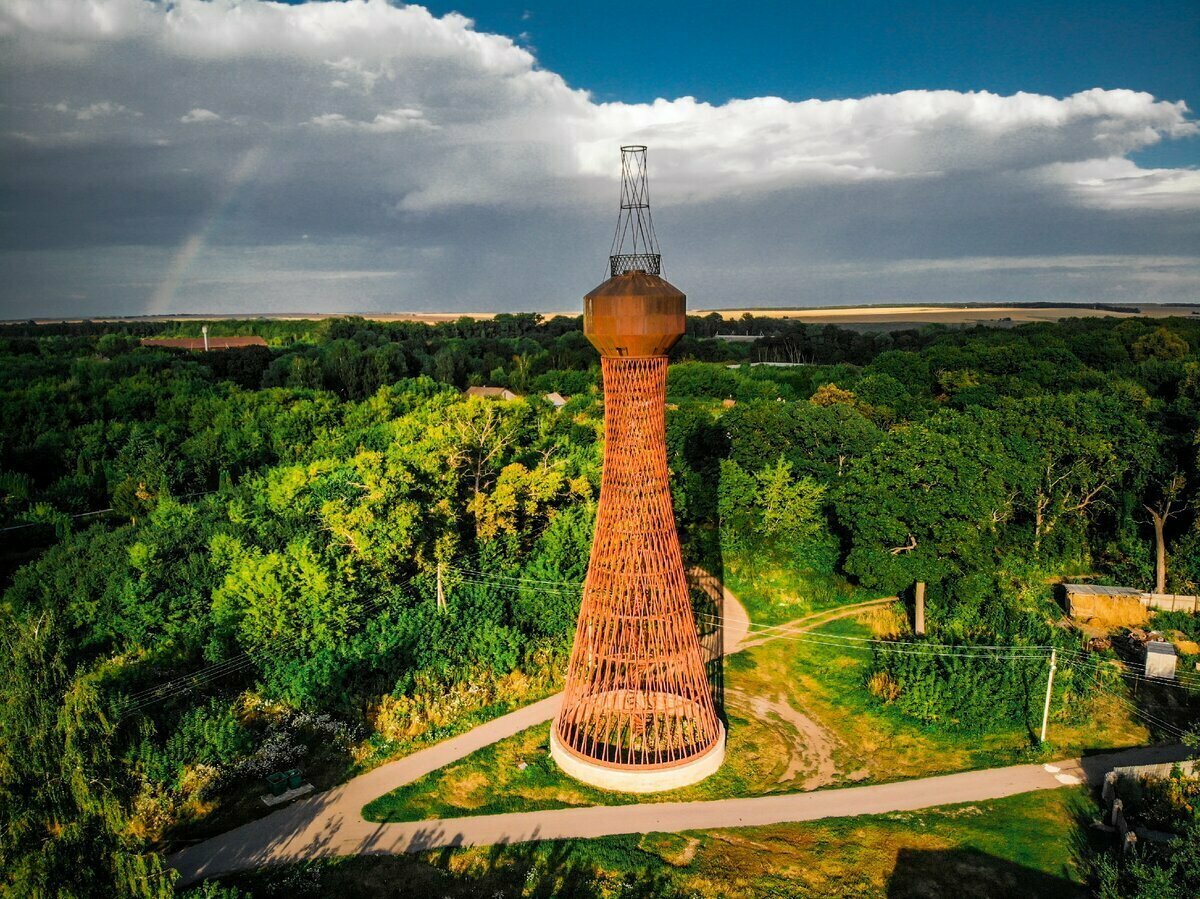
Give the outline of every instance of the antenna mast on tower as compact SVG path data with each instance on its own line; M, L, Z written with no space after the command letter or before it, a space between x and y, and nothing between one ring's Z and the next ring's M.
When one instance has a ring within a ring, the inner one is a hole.
M640 271L654 275L661 275L661 257L650 208L647 172L646 145L628 145L621 147L622 179L620 209L609 258L609 277L615 277L629 271Z

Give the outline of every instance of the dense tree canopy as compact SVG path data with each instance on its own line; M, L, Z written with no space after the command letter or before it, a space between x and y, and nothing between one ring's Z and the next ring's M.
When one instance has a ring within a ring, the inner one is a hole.
M169 896L172 888L155 853L232 800L252 779L296 763L345 770L353 753L387 755L408 740L433 739L466 717L550 689L562 668L588 557L600 476L603 407L596 356L573 318L506 315L434 326L341 319L312 322L212 322L212 334L260 333L270 346L196 354L138 346L140 335L195 335L198 324L10 325L0 330L0 505L5 667L0 684L0 894ZM938 640L1043 642L1060 639L1026 586L1083 570L1134 586L1200 592L1196 443L1200 420L1200 322L1086 319L1013 328L862 332L769 319L695 318L674 353L666 415L673 495L688 559L719 570L722 552L824 571L882 595L928 582L932 631ZM988 681L976 668L942 669L927 660L881 660L875 672L902 712L924 723L985 728L1000 702L1024 709L1028 671ZM505 385L523 396L510 402L465 397L463 387ZM951 695L991 695L988 708L963 704L935 721ZM764 334L753 345L712 339L717 333ZM553 390L568 398L560 410L542 396ZM438 610L439 574L447 609Z

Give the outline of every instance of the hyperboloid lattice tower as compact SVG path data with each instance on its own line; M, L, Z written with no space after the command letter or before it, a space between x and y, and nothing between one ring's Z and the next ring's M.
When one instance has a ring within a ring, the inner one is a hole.
M645 146L622 147L621 210L610 256L609 279L585 297L584 333L601 354L605 403L605 449L597 522L562 706L552 728L551 753L563 771L582 781L608 789L647 793L694 783L715 771L723 761L725 737L706 674L673 514L665 446L666 352L685 331L685 295L661 277L661 259L649 210Z

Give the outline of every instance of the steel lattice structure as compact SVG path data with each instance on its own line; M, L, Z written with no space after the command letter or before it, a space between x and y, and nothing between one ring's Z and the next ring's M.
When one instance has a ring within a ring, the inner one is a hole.
M620 209L609 258L609 276L615 277L628 271L640 270L651 275L661 275L661 257L650 208L646 147L642 145L621 146L622 169ZM631 245L631 252L624 252L627 240Z
M618 789L661 789L687 782L660 778L650 787L593 774L597 768L630 773L668 771L704 759L708 767L692 780L712 772L723 754L724 729L718 719L700 645L673 512L665 443L666 351L684 333L685 296L655 273L635 269L617 273L585 298L585 333L602 354L605 407L605 450L596 528L561 708L554 725L552 748L561 766L578 777Z

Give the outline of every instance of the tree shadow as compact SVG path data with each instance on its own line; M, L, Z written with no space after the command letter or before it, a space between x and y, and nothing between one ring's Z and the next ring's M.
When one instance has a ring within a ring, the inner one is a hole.
M1094 881L1097 860L1117 845L1117 837L1114 831L1105 828L1104 808L1097 800L1095 790L1089 790L1087 795L1078 797L1071 807L1074 826L1068 839L1067 850L1074 865L1090 882Z
M480 896L531 899L595 899L616 894L633 899L671 899L685 895L676 888L669 873L647 867L629 868L627 847L597 845L592 841L565 840L536 843L497 844L477 851L451 845L421 853L371 855L306 862L222 878L222 882L245 889L257 899L351 896L357 899L423 899L432 895L452 899ZM604 865L604 851L621 853L620 864ZM444 838L444 834L414 834L414 841Z
M700 568L691 568L688 572L688 582L693 610L695 614L705 672L718 716L727 729L728 723L725 708L724 655L725 657L723 584L720 574Z
M1013 896L1059 898L1087 895L1085 888L1065 875L1069 857L1064 853L1063 863L1064 875L1053 875L968 847L930 850L905 848L898 850L895 867L888 881L886 895L891 899L912 899L949 896L1006 899Z

